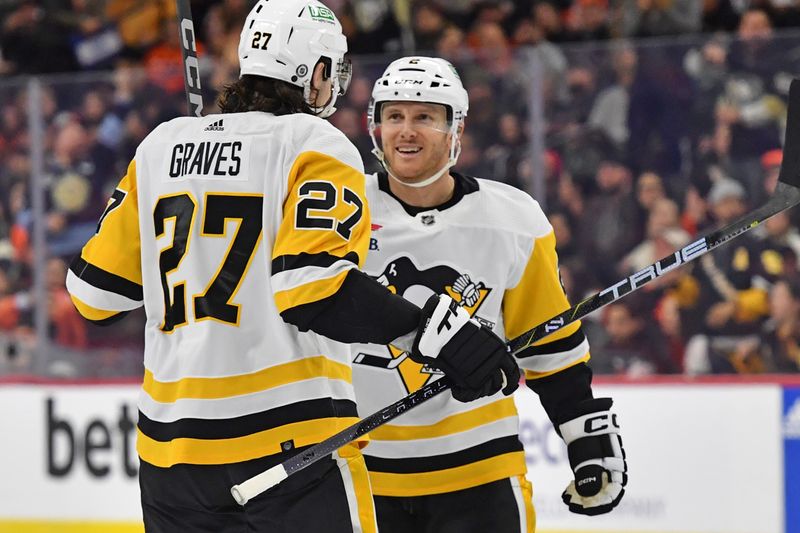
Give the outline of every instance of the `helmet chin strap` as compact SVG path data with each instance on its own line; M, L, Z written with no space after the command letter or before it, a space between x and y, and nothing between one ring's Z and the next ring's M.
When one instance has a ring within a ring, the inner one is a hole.
M385 157L384 151L379 148L373 131L369 131L372 138L374 147L372 152L387 172L388 176L398 183L411 188L424 188L434 183L456 164L461 151L461 146L456 136L458 125L455 121L450 130L451 136L450 157L444 166L431 176L419 182L408 182L397 177L392 171L391 167Z
M413 188L423 188L435 182L449 170L456 162L450 159L442 168L430 177L420 182L407 182L396 177L391 171L388 163L384 161L383 165L386 170L388 175L396 182L405 186Z
M338 83L335 82L331 83L331 93L327 102L321 107L317 107L311 104L311 80L309 83L304 86L304 97L309 107L315 115L321 118L328 118L338 109L334 106L337 99L339 90Z

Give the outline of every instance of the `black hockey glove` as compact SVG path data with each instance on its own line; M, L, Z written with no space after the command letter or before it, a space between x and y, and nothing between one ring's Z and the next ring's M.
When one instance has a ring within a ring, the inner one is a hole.
M504 342L488 328L471 319L468 312L447 295L430 296L422 310L422 318L410 355L413 361L440 369L453 382L452 391L453 397L464 403L485 396L490 396L502 389L504 395L508 395L518 388L520 372L515 359Z
M574 473L574 478L563 493L562 498L571 512L586 515L599 515L611 511L622 499L627 481L627 466L616 417L610 410L613 402L610 398L596 398L582 401L568 419L557 427L567 445L570 465Z

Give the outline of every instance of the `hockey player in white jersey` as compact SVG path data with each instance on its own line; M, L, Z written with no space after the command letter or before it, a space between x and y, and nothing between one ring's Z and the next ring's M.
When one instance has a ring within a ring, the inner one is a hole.
M495 394L505 381L507 394L516 387L517 366L500 338L473 320L448 321L449 337L439 333L448 302L426 312L395 295L357 269L366 258L370 226L362 163L354 146L325 120L349 82L346 41L334 13L315 0L264 0L257 3L245 21L239 48L241 78L226 89L220 99L221 115L179 118L160 125L142 142L98 224L98 230L71 265L66 286L83 317L105 324L144 304L146 314L144 380L138 403L137 451L141 459L140 482L145 529L149 532L315 532L376 531L374 509L360 441L345 447L241 508L233 499L228 488L325 439L357 420L348 342L390 343L399 337L416 339L412 357L447 370L460 393L467 395Z
M397 294L421 305L433 294L444 292L456 300L463 311L509 340L570 307L560 283L553 230L538 204L527 194L505 184L462 175L451 170L459 155L459 141L468 109L468 97L453 66L443 59L408 56L391 63L374 85L368 120L376 155L386 170L367 177L367 194L372 216L371 243L364 270ZM497 394L469 403L470 394L444 393L398 419L371 432L371 443L364 451L375 497L379 528L382 533L512 533L534 531L535 520L514 399ZM611 399L592 397L589 346L579 323L572 324L517 355L529 386L537 392L548 415L567 444L571 467L578 472L562 496L572 512L587 514L607 513L620 501L626 481L626 467ZM368 413L403 396L440 377L440 372L411 360L398 346L359 345L354 354L354 378L359 410Z

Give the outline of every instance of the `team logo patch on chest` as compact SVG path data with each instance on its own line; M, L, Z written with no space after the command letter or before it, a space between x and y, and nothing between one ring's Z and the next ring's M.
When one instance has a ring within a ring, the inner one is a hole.
M482 281L473 280L469 274L460 272L447 265L437 265L424 269L419 269L409 257L400 257L389 262L376 279L394 293L404 297L410 291L425 290L432 294L446 293L481 323L491 328L495 323L475 315L492 290ZM359 352L354 359L354 363L396 372L409 393L414 392L426 384L435 376L443 375L440 371L415 362L409 357L408 353L393 346L386 346L384 351L377 353Z

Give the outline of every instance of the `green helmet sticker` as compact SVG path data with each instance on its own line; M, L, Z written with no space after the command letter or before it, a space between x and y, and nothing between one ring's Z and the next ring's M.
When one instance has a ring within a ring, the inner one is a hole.
M336 21L334 15L332 11L326 7L322 6L308 6L309 13L312 19L317 21L332 22Z

